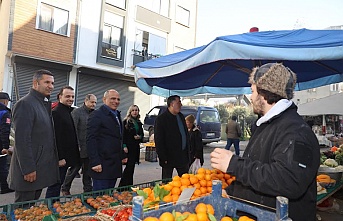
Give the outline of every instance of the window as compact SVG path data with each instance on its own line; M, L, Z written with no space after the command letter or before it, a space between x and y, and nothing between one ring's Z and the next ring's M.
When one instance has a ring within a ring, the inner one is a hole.
M219 117L219 116L218 112L214 111L201 111L200 114L200 122L218 122L216 123L220 122Z
M177 6L176 9L176 22L177 22L188 27L189 27L190 11L180 6Z
M144 59L142 60L147 60L162 56L166 54L166 39L162 37L155 35L145 31L140 30L136 30L136 37L133 51L134 51L135 55L138 55L143 57Z
M106 4L107 3L111 5L115 6L119 8L124 9L126 8L126 0L106 0Z
M107 11L105 11L104 18L103 30L102 45L102 49L101 56L104 56L110 58L117 59L121 59L121 47L122 37L123 31L124 17L115 14Z
M168 0L140 0L138 4L154 12L166 17L169 17L169 9L170 1Z
M58 34L64 35L68 35L68 30L69 12L66 10L61 9L41 2L38 23L38 28L44 30Z
M330 91L336 91L334 92L338 91L336 92L340 91L339 84L338 83L336 84L331 84L330 87Z

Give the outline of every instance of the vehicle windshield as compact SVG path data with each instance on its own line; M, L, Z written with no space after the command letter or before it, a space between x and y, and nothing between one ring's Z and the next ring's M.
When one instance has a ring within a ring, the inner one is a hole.
M207 122L219 123L220 121L218 112L209 110L202 110L200 113L200 122L204 123Z

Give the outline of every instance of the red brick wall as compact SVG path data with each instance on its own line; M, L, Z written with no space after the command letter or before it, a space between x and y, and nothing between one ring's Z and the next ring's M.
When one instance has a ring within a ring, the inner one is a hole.
M71 64L73 61L73 53L75 30L75 21L77 5L77 1L73 0L42 0L43 3L46 3L69 11L70 22L71 24L70 36L64 36L37 29L36 28L37 9L38 5L37 0L16 0L15 3L14 22L13 27L13 34L12 51L17 53L49 60L58 61Z

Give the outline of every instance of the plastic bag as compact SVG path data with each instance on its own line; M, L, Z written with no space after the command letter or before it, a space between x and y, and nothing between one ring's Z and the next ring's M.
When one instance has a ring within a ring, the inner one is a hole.
M189 173L192 174L196 174L198 169L201 168L200 158L199 160L197 157L191 165L189 169Z

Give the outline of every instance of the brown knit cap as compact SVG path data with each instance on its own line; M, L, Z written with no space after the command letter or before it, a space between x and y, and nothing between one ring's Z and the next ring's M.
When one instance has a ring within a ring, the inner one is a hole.
M269 91L282 97L289 100L293 98L294 93L294 89L296 82L296 74L282 64L280 63L270 63L254 68L250 75L248 83L252 84L256 84L256 87L264 90Z

